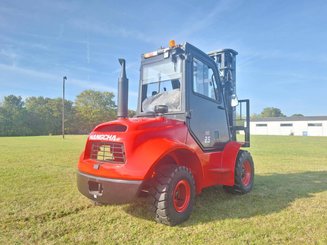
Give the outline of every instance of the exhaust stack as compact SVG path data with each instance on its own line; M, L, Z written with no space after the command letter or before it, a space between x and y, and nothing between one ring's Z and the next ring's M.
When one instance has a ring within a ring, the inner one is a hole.
M121 74L118 80L118 100L117 117L120 118L127 118L128 116L128 80L126 76L126 63L125 59L120 58L119 61L119 62L121 66Z

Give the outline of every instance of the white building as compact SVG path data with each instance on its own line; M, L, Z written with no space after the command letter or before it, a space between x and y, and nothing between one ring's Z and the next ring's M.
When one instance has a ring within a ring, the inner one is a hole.
M304 116L302 117L284 117L268 118L252 119L250 123L250 133L253 135L284 135L307 136L327 136L327 116Z

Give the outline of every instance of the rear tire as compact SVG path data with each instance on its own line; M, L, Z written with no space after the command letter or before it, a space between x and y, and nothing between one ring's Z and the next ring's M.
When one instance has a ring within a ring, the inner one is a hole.
M253 187L254 179L254 165L252 157L249 152L241 150L240 149L237 159L235 167L234 184L235 182L234 186L223 186L224 190L229 193L236 194L245 194L251 191Z
M153 185L150 190L152 210L154 211L156 222L172 226L182 223L190 217L193 208L195 197L195 182L192 174L188 168L182 166L168 165L156 169L156 175L153 181Z

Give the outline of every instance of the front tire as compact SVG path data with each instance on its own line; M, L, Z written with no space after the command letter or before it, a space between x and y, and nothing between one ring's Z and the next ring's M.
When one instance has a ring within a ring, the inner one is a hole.
M237 159L235 167L234 184L235 182L234 186L223 186L224 190L229 193L236 194L245 194L251 191L253 187L254 179L254 165L252 157L249 152L241 150L240 149Z
M153 183L155 185L151 188L150 193L152 201L152 207L155 215L155 219L157 222L172 226L182 223L190 217L193 208L195 197L195 182L192 174L187 167L171 165L160 167L156 172Z

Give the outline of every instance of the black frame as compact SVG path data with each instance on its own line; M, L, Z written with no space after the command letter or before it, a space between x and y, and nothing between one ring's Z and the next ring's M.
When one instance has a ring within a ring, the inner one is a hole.
M186 109L188 116L186 123L189 131L193 138L201 148L202 150L207 152L212 151L218 151L223 149L226 143L232 140L230 127L228 119L228 115L226 109L227 108L225 98L223 94L223 90L217 66L214 60L205 53L192 45L186 42L185 47L185 51L187 56L186 71L187 72L185 78L188 84L185 84L186 92L187 96L186 97ZM205 100L210 101L216 104L218 110L223 110L226 118L227 133L229 137L228 141L220 145L213 147L204 147L196 136L192 130L190 126L190 122L192 109L190 105L190 101L192 97L200 97ZM218 91L221 95L219 96L219 100L215 100L211 98L196 92L194 92L193 85L193 58L198 60L212 69L214 74Z
M250 100L248 99L242 99L244 100L239 100L239 105L242 109L242 104L245 103L246 111L246 116L245 123L246 121L246 126L233 126L231 127L233 136L233 140L237 141L236 140L236 135L237 131L244 131L245 137L245 141L243 145L241 146L246 147L250 147ZM239 116L242 117L242 115Z

